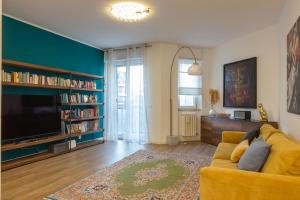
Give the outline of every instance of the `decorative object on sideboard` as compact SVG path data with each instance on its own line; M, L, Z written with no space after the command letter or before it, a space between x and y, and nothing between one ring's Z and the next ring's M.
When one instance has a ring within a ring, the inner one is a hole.
M173 57L171 65L170 76L170 90L169 88L170 96L170 134L171 135L167 136L167 144L171 145L175 145L178 144L179 140L178 136L173 136L172 131L172 106L173 108L172 99L172 76L173 68L176 57L181 50L183 49L187 49L192 54L194 61L194 62L188 69L188 74L191 75L198 75L198 76L202 74L202 67L197 61L195 54L191 48L187 46L183 46L179 48L178 48L176 52Z
M287 110L289 113L300 114L300 17L298 17L297 21L294 25L290 31L287 36Z
M257 108L257 58L255 57L227 64L224 65L224 69L223 90L223 107L242 108Z
M259 103L258 106L259 111L261 119L260 121L264 122L268 122L268 117L267 113L265 109L261 103Z
M215 106L218 102L220 98L219 97L219 93L217 89L210 89L209 92L209 96L210 96L209 100L210 108L209 112L209 116L216 116L217 114L216 109L215 111Z
M247 111L235 110L234 113L234 119L249 120L251 120L251 111Z

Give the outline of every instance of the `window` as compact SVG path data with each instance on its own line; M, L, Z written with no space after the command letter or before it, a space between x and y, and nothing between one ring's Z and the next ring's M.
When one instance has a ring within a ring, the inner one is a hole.
M201 109L202 99L201 93L202 83L202 76L198 76L188 75L188 68L193 64L194 60L190 59L179 59L178 64L178 92L179 108Z

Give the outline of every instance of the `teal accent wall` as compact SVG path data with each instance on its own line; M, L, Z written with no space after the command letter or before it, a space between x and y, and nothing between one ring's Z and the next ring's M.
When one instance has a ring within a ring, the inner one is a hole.
M35 64L56 68L81 72L99 75L104 75L104 52L101 50L75 41L58 35L19 21L6 16L2 16L2 51L3 59L6 59ZM56 94L68 92L50 89L24 88L11 87L5 86L3 89L3 93L8 94L32 94L41 95ZM5 160L40 152L40 151L44 151L49 147L46 145L39 145L29 148L10 151L2 153L2 160ZM96 133L92 135L83 136L78 142L82 142L100 137L103 137L103 133ZM104 85L103 80L97 80L97 89L103 89ZM20 71L23 69L12 68L4 65L4 70L11 70ZM99 101L103 101L103 93L97 93ZM103 120L100 120L99 126L103 126ZM103 114L103 108L100 107L100 113Z
M104 52L100 50L80 43L55 34L32 26L8 17L3 16L3 33L2 31L3 39L3 58L8 59L37 64L53 67L89 73L94 74L103 75L104 71Z

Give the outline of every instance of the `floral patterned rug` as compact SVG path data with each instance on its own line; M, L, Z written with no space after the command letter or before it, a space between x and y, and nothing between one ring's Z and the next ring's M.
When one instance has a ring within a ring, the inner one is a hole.
M145 150L141 150L110 166L103 169L90 176L83 179L45 198L47 200L193 200L198 198L199 182L199 170L201 167L208 166L211 160L211 157L204 155L190 156L189 154L165 153Z

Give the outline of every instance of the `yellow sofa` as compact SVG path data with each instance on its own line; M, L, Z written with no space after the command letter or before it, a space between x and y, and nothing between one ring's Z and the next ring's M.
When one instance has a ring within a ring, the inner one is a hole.
M290 139L279 130L274 128L270 125L264 124L260 130L260 136L264 138L266 142L272 145L271 151L267 160L261 172L251 172L237 169L237 163L232 163L230 160L230 155L241 139L246 132L224 131L222 135L222 141L218 146L213 158L211 165L200 170L200 200L300 200L300 145Z

